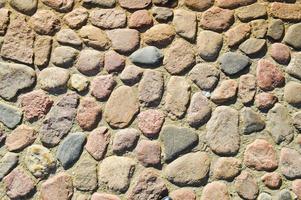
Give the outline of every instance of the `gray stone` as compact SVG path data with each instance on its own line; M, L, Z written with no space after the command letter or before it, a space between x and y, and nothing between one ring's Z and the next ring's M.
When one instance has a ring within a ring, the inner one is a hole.
M180 154L187 150L191 149L192 148L197 144L198 140L198 135L191 129L178 127L173 125L167 125L162 128L160 135L162 141L164 146L164 154L165 160L170 161L174 159Z
M289 179L296 179L301 177L301 155L297 150L290 148L283 147L281 150L280 155L280 159L279 164L280 170L285 177Z
M58 147L56 156L59 161L60 161L62 165L65 169L69 167L75 163L81 155L84 143L86 139L86 137L84 133L76 132L78 133L70 133L62 142Z
M238 123L239 121L238 116L238 112L234 109L230 107L224 106L219 106L213 111L211 119L208 122L206 126L207 132L206 137L207 143L213 152L219 155L234 155L238 152L240 145L240 139L238 127Z
M293 199L291 194L289 190L288 189L284 189L282 190L276 195L276 199L274 200L291 200Z
M175 27L176 33L184 38L189 40L193 40L194 39L196 35L197 25L196 14L192 12L187 11L182 9L177 9L179 10L175 10L174 13L173 23Z
M256 19L265 17L267 15L266 6L264 4L256 3L251 5L239 8L236 13L237 17L242 21L250 21Z
M258 200L272 200L272 196L268 194L263 192L264 193L260 193L258 197Z
M223 44L223 38L221 34L211 31L203 31L199 33L197 40L198 53L204 60L209 61L214 61L218 56Z
M46 117L46 119L44 120L39 132L42 143L48 146L53 146L58 144L63 136L65 136L70 130L74 121L76 113L76 108L78 104L78 96L74 93L68 93L62 97L58 102L51 110Z
M275 40L280 40L282 38L284 31L284 22L283 24L282 20L278 19L273 19L275 20L271 20L268 27L267 36Z
M50 173L50 170L54 168L56 165L56 161L55 159L49 150L41 145L31 145L27 150L25 157L25 164L27 168L34 176L38 178L42 178L46 176Z
M189 73L189 78L202 90L210 91L216 86L219 79L220 73L218 69L213 65L206 63L202 63L195 65L193 68Z
M10 0L9 2L12 7L18 11L22 13L28 14L32 14L36 11L38 2L37 0L21 0L23 1L15 0Z
M19 91L23 89L31 87L34 83L36 78L36 75L34 70L28 66L20 64L8 63L0 62L0 96L5 99L9 100L16 96Z
M251 27L252 29L252 33L255 38L264 39L265 39L266 34L268 29L268 24L266 20L264 19L256 19L258 20L254 20L250 22Z
M98 27L106 29L110 29L121 28L126 26L126 12L120 9L95 9L90 12L90 20L92 24Z
M97 5L97 6L109 8L114 7L114 6L116 2L116 0L83 0L83 3L87 5Z
M254 199L258 196L259 190L256 179L254 177L251 173L247 171L244 171L236 178L235 183L235 189L236 191L239 195L241 197L244 199L250 199L250 200Z
M156 20L160 22L166 22L170 20L173 16L173 12L170 8L160 7L153 7L152 12L153 15Z
M139 65L155 65L159 63L162 60L163 56L163 55L159 49L153 46L149 46L139 49L130 55L130 57L129 57L132 62Z
M56 40L62 44L73 46L80 46L82 44L82 40L81 39L74 30L65 28L66 29L61 29L56 35Z
M289 64L286 68L285 71L292 76L298 78L300 81L301 79L301 53L294 53L293 55L292 53L292 58Z
M284 42L289 45L295 49L300 49L301 47L301 23L297 23L299 24L294 24L289 27L286 33L284 38Z
M104 54L101 52L91 49L86 49L81 51L76 62L75 66L79 72L80 71L82 74L89 75L94 75L98 73L103 68L104 64Z
M7 152L0 160L0 180L1 180L17 165L19 159L17 154L15 153Z
M241 71L247 67L248 66L249 66L251 61L250 60L247 56L237 53L231 52L226 52L228 53L224 53L219 59L220 64L221 62L221 67L224 72L229 75L233 75Z
M12 129L18 125L21 121L22 117L22 112L18 109L15 107L5 103L1 102L0 103L0 122L1 122L6 126L11 129Z
M291 81L285 85L284 92L284 100L290 104L292 105L296 105L296 106L301 104L301 94L300 96L301 90L301 84L299 82Z
M252 110L251 108L246 107L241 110L241 115L240 115L242 123L242 127L243 131L245 134L249 134L251 133L260 131L265 128L265 123L264 121L259 114Z
M68 70L57 67L49 67L51 68L46 68L41 71L38 76L38 83L39 83L41 88L44 90L52 92L56 92L55 93L60 91L66 89L67 84L70 76Z
M301 111L297 112L292 115L293 123L293 124L295 127L296 129L297 127L298 131L301 131L301 112L299 112Z
M163 94L164 86L164 80L163 75L161 72L152 70L146 70L143 74L143 76L139 84L138 88L139 96L139 100L141 104L147 106L159 105Z
M292 121L288 111L287 108L279 103L276 103L274 107L268 112L267 117L268 121L267 122L267 129L276 143L279 144L283 142L285 143L289 143L293 140L294 130L291 124Z
M143 73L143 70L140 68L134 65L129 65L125 67L125 68L119 76L122 81L123 82L128 85L133 85L138 82L141 78Z
M189 84L184 77L176 76L172 76L169 80L169 81L167 85L165 101L165 110L168 112L170 117L174 119L177 118L182 118L185 113L188 106L189 101L190 97L190 86Z
M55 48L53 51L51 60L53 64L60 67L67 68L72 66L78 54L78 52L76 49L69 47L65 46L62 46Z
M243 42L239 47L239 49L246 54L252 56L258 53L263 50L266 45L266 43L265 39L261 39L251 38Z
M128 129L123 129L117 132L116 133L113 142L113 151L117 153L124 153L129 150L133 149L133 148L136 144L139 138L140 134L140 133L137 129L131 128L126 128Z
M164 173L168 180L175 184L179 186L198 186L202 184L203 184L206 179L209 172L210 160L209 156L204 152L198 152L194 153L189 153L179 158L167 165L167 166L164 171Z

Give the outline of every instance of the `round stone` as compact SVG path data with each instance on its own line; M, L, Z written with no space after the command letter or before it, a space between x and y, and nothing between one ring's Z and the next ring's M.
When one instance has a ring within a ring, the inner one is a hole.
M56 35L56 38L58 42L65 45L76 46L80 46L82 44L82 40L81 39L74 30L66 28L65 29L61 29Z
M255 97L255 105L261 110L267 110L273 107L276 102L278 101L278 99L274 94L270 93L263 92L258 94Z
M158 110L148 110L141 112L138 116L138 126L139 128L145 136L150 137L152 138L157 136L160 131L162 126L164 122L165 117L162 111Z
M106 100L110 95L117 83L116 82L113 76L114 75L108 74L110 75L101 75L97 76L92 80L91 85L91 94L98 99L104 101L102 100Z
M120 9L95 9L90 12L90 20L92 24L98 27L105 29L110 29L121 28L126 26L126 12Z
M205 0L201 1L195 0L185 0L184 3L187 7L193 10L200 11L204 11L210 7L214 4L214 0Z
M211 99L214 103L221 104L222 104L231 100L235 99L237 93L238 85L236 81L231 79L227 80L225 80L221 82L219 86L212 92Z
M79 72L80 72L85 75L89 75L89 76L97 74L103 67L104 65L104 54L101 52L91 49L86 49L81 51L76 62L75 66Z
M237 53L232 52L228 52L226 53L225 53L220 57L218 61L221 63L221 67L224 72L229 75L233 75L243 70L250 65L250 60L247 56Z
M71 10L74 4L74 0L41 0L44 4L50 7L59 12L66 12Z
M140 133L137 129L131 128L125 128L127 129L123 129L117 132L116 133L113 142L113 151L116 153L124 153L133 149L133 148L136 144L139 138Z
M121 7L128 9L141 9L146 7L150 5L151 4L151 0L119 0L119 3Z
M228 46L233 47L240 44L241 43L249 37L251 33L251 28L249 24L240 24L232 28L225 33L226 39L227 37Z
M194 191L190 189L185 188L181 188L176 190L175 190L170 193L170 198L173 200L184 200L182 199L189 200L196 200L196 195Z
M275 43L271 45L270 50L270 54L275 61L281 64L288 64L290 60L290 49L286 45L279 43Z
M41 88L47 91L51 91L55 92L66 88L67 83L69 79L69 74L68 70L57 67L49 67L51 68L46 68L43 70L42 70L38 76L38 83L40 84Z
M119 76L122 81L123 82L128 85L133 85L138 82L141 78L143 73L143 70L140 68L134 65L129 65L125 67L125 68Z
M301 84L297 82L290 81L285 85L284 92L284 100L290 104L295 105L299 105L301 102L301 94L300 96L301 88Z
M215 60L218 56L220 51L223 44L223 39L222 35L212 31L203 31L198 34L197 42L198 52L199 54L204 60L211 61Z
M107 72L111 73L115 72L119 72L123 70L125 66L125 58L116 52L112 50L107 52L106 51L105 56L104 67Z
M154 65L159 64L163 57L163 55L159 49L153 46L148 46L140 49L139 49L130 55L130 57L129 57L132 62L138 65Z
M135 151L138 161L144 166L155 166L161 163L161 150L160 143L156 141L141 140L137 145L136 149L135 147Z
M250 56L253 56L259 53L266 47L266 43L265 39L261 39L251 38L247 40L240 45L239 48L241 51Z
M55 48L52 54L52 56L51 60L53 64L60 67L67 68L72 66L78 54L78 52L76 49L69 47L65 46L62 46Z
M139 29L142 28L146 28L152 26L153 22L152 18L150 14L147 10L138 10L140 11L135 11L130 17L128 24L130 28L135 28Z
M214 182L207 184L204 188L202 192L201 200L217 199L230 200L230 196L228 190L228 189L225 183L217 181L214 181Z
M256 180L251 173L247 171L243 171L236 179L235 183L235 187L236 191L239 195L241 197L245 199L256 199L257 196L259 192L259 189Z
M18 11L22 13L28 14L32 14L36 11L38 2L37 0L26 0L22 1L14 0L10 0L9 2L12 7Z
M242 162L239 159L230 157L220 157L213 163L212 170L212 174L213 178L220 180L231 180L239 174L242 166Z
M155 19L159 22L168 22L173 16L173 11L171 9L163 7L153 7L152 12L153 15Z
M276 172L271 172L266 174L261 177L261 181L269 188L273 189L277 189L281 186L282 180L281 176Z
M289 27L284 38L284 42L289 45L295 49L300 49L301 47L301 35L300 37L301 29L301 23L297 23L299 24L294 24Z
M118 52L126 54L134 51L139 47L140 41L140 35L138 31L134 29L115 29L107 32L108 34L109 39L112 41L112 48Z
M146 44L158 47L165 47L170 44L173 40L175 36L176 33L174 28L170 25L166 24L158 24L154 26L146 31L143 36L143 39Z
M104 50L108 49L111 45L111 43L106 33L102 30L94 26L90 25L85 25L87 26L84 26L79 30L79 34L82 39L87 46L100 50Z

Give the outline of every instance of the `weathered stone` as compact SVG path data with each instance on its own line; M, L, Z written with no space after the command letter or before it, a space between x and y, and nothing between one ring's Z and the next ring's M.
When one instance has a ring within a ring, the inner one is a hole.
M218 61L221 63L221 67L224 72L229 75L233 75L243 70L250 65L251 61L250 60L247 56L237 53L232 52L229 52L225 53L220 57Z
M79 55L76 63L75 66L79 72L80 71L82 74L89 75L94 75L96 74L103 68L104 64L104 54L101 52L91 49L85 49L87 50L82 50Z
M129 200L155 200L160 199L166 195L168 191L166 186L164 182L155 172L150 169L145 169L139 176L137 181L134 185L127 198Z
M210 107L208 99L201 93L203 92L198 92L194 94L191 99L190 105L187 112L187 120L190 126L191 126L195 127L205 123L210 117L211 115L211 107Z
M183 116L186 111L189 102L190 96L190 86L187 81L183 77L177 76L172 76L169 81L167 85L166 95L165 102L165 108L166 110L172 118L179 118L183 117Z
M98 179L100 183L100 185L104 185L110 189L117 192L125 192L128 188L130 184L130 180L135 169L135 163L131 158L115 156L112 156L105 158L100 165L98 171Z
M146 44L158 47L165 47L170 44L173 40L175 36L176 32L174 28L170 25L166 24L158 24L154 26L146 31L143 36L143 39Z
M86 45L99 50L104 50L108 49L111 45L110 41L106 33L100 29L91 25L85 25L87 26L83 26L79 31L79 34L80 36L83 40Z
M246 54L252 56L257 54L262 51L265 47L266 45L266 41L263 39L250 38L244 42L239 46L239 49Z
M0 10L0 18L1 16L0 23L0 35L5 35L7 29L9 24L10 18L9 20L10 16L10 11L8 9L2 8Z
M186 39L190 40L194 40L194 39L196 35L197 26L197 22L195 13L187 11L182 9L177 9L179 10L175 10L174 14L173 25L174 23L176 33Z
M214 179L223 180L231 180L239 174L242 166L242 162L239 159L230 157L222 157L220 158L219 158L213 163L212 168L212 175Z
M286 72L292 76L297 78L300 79L301 79L301 69L300 65L301 61L301 54L299 53L294 53L292 56L292 58L289 64L286 68Z
M1 102L0 103L0 122L1 122L6 126L11 129L12 129L18 125L16 124L19 124L22 118L22 112L18 109L15 107L5 103Z
M61 26L60 23L58 16L53 12L49 10L39 10L30 18L29 23L32 28L36 32L43 35L51 35L55 32L60 29Z
M287 143L291 142L293 138L294 130L292 126L291 125L291 118L288 111L286 107L278 103L268 112L267 119L268 119L267 124L267 129L270 133L276 143L278 144L283 143L281 142Z
M22 169L21 168L17 168L12 171L3 179L3 183L5 184L6 192L7 196L11 198L12 199L21 199L25 197L27 195L34 190L35 186L35 184L31 177Z
M0 160L0 180L1 180L17 165L19 158L17 154L15 153L7 152Z
M41 141L45 144L49 146L53 146L59 143L62 137L66 135L70 130L72 126L76 113L76 109L78 102L78 96L74 93L68 93L62 97L58 102L51 110L49 114L47 116L45 120L44 120L39 132Z
M203 31L198 34L197 42L198 52L202 59L203 58L205 60L211 61L215 60L218 56L223 44L223 38L221 34L216 33L212 31Z
M299 24L294 24L289 27L284 38L285 43L296 49L300 49L301 47L301 39L300 35L301 31L301 23L297 23ZM300 8L301 10L301 7Z
M48 64L52 47L52 38L49 36L39 36L37 37L36 37L34 45L34 55L35 53L34 60L34 64L38 66L44 66Z
M21 90L31 87L34 83L36 78L36 75L34 70L28 66L21 64L8 63L0 62L0 96L5 99L9 100L16 96Z
M214 103L221 104L231 100L235 99L237 91L238 85L236 81L231 79L227 80L225 80L221 82L220 86L219 86L212 92L211 99Z
M230 200L230 197L227 186L225 183L217 181L214 181L214 182L207 184L204 188L202 193L201 200L209 200L213 199L220 200Z
M74 187L75 187L80 190L86 191L90 191L94 190L97 186L97 164L93 159L93 158L87 155L85 155L78 161L73 170L73 181Z
M109 144L110 140L110 134L107 128L105 127L99 127L95 129L89 134L85 148L87 151L94 159L99 160L103 158L106 152L108 144Z
M153 7L152 12L153 15L155 19L159 22L168 22L173 16L173 11L171 9L163 7Z
M114 29L116 30L111 30L107 32L108 34L108 36L112 42L112 48L118 52L123 53L130 53L134 51L138 48L139 44L140 37L138 31L133 29Z
M85 76L78 74L73 74L69 80L68 87L70 87L70 88L75 90L79 92L81 92L87 89L88 85L89 85L89 81Z
M42 178L49 174L51 169L55 168L56 162L56 161L52 155L49 150L41 145L31 145L27 150L25 157L25 164L27 168L35 177Z
M232 108L225 106L219 106L213 111L212 116L208 122L206 126L207 130L206 139L207 139L207 143L213 152L219 155L234 155L238 152L240 145L240 140L238 128L238 112Z
M60 200L71 200L71 198L73 194L73 188L72 177L67 174L68 173L62 172L50 178L43 183L42 182L41 189L41 193L40 195L42 200L49 200L53 199Z
M249 24L240 24L232 28L225 33L227 39L228 45L228 46L232 47L238 45L248 38L250 36L251 32L251 28Z
M78 133L70 133L62 142L59 146L57 152L56 156L57 158L61 163L65 169L69 167L75 163L78 159L80 156L82 152L83 145L86 139L86 137L84 133L76 132Z
M280 40L282 38L284 31L284 23L279 19L273 19L275 20L271 20L268 27L267 36L275 40Z
M129 65L125 67L125 68L120 75L120 79L123 80L121 81L128 85L133 85L138 82L141 78L143 73L143 70L140 68L134 65Z
M132 62L138 65L156 65L160 63L163 57L163 55L159 49L153 46L149 46L139 49L131 54L130 57L129 57Z
M266 59L260 59L258 62L257 66L257 70L256 73L258 86L263 90L272 90L277 87L281 87L284 83L285 82L285 78L283 74L279 68L274 64L270 61Z
M120 128L122 128L130 124L134 116L139 110L139 105L137 97L133 89L127 86L121 86L114 90L106 104L104 116L106 121L113 127Z
M82 27L82 26L86 24L88 17L89 14L87 10L83 8L77 8L72 11L64 15L63 19L70 28L74 29L78 29Z
M256 19L258 20L254 20L250 22L250 24L252 28L252 34L255 38L264 39L267 33L268 28L268 24L266 20L264 19Z
M157 105L160 103L162 95L163 95L164 83L164 78L162 73L158 71L150 70L146 70L143 74L143 76L139 84L138 88L139 96L139 100L142 105L149 106Z
M264 4L255 3L257 4L254 4L240 8L237 10L236 14L238 18L242 21L249 21L260 18L266 17L267 14L266 7Z
M293 199L291 194L290 190L286 189L281 190L278 194L277 194L275 199L278 200L291 200Z
M265 92L264 92L257 94L255 97L255 105L261 110L268 110L274 106L274 105L278 100L278 99L274 94Z
M270 7L270 12L272 17L279 18L283 20L287 20L300 21L301 19L300 12L301 8L300 5L290 4L282 3L274 2L276 3L272 3Z
M255 76L250 74L245 74L247 75L243 75L240 77L239 84L238 95L241 101L245 104L247 104L253 101L256 91L256 80Z
M272 170L278 167L276 155L276 152L271 144L266 141L267 140L261 139L256 139L255 141L247 146L244 155L244 162L246 166L250 168L254 168L255 170L262 171L260 170L267 171Z
M140 10L136 11L131 15L128 24L130 29L131 28L135 28L139 29L143 28L147 28L153 25L153 20L150 14L147 10Z
M109 75L102 75L95 77L91 83L91 94L95 97L100 100L106 100L110 95L117 83L116 82L112 74Z
M293 125L294 125L296 129L298 129L299 132L301 129L301 112L297 112L293 114L292 117L293 121Z
M61 29L56 35L56 38L58 42L65 45L76 46L80 46L82 44L82 40L81 39L74 30L66 28L65 29Z
M24 124L22 124L12 131L7 137L5 143L6 146L9 151L14 151L18 150L23 149L28 146L34 142L37 136L36 131L32 128Z
M260 131L265 128L265 123L264 121L259 114L252 110L251 108L246 107L241 110L240 118L241 116L241 122L242 129L245 134L249 134L251 133Z
M119 72L123 70L125 66L125 58L116 52L112 50L105 53L104 69L109 73L118 72Z
M284 92L284 100L290 104L295 105L299 105L301 102L301 98L300 94L301 90L301 84L297 82L291 81L285 85Z
M290 49L286 45L279 43L275 43L271 45L270 50L270 54L274 60L281 64L287 64L290 60Z
M210 7L214 4L214 0L205 0L201 1L195 0L185 0L184 3L187 7L193 10L200 11L204 11Z
M156 141L141 140L137 145L135 151L138 161L144 166L155 166L161 163L161 150L160 143Z
M6 58L9 59L18 61L27 64L32 64L33 62L33 57L34 53L33 49L34 41L34 32L30 28L26 22L24 16L18 15L16 17L11 19L10 23L1 48L1 56Z
M101 109L97 102L93 99L95 98L87 97L86 97L81 99L77 112L77 114L76 118L79 125L83 130L91 130L95 128L100 120L101 114Z
M270 194L263 192L264 193L260 193L258 196L258 200L272 200L272 196Z
M176 190L175 190L170 193L170 197L174 200L183 200L181 199L190 200L196 200L196 195L194 191L190 189L185 188L181 188Z
M164 146L164 154L165 160L169 161L174 159L180 154L194 147L198 141L198 137L196 133L192 130L187 128L183 128L172 125L166 125L168 126L164 126L160 134L162 136L160 136Z
M164 173L168 180L177 185L182 186L195 186L203 184L209 172L210 160L209 156L206 153L202 152L198 152L194 153L189 153L179 158L167 165L165 169Z
M300 200L301 194L301 181L299 178L298 180L294 180L292 183L292 190L294 193L295 195L296 193L297 198L299 198Z
M256 199L257 196L259 192L259 189L256 180L251 173L247 171L243 171L236 179L235 183L235 187L236 191L239 195L241 197L245 199Z
M96 6L94 5L98 6L108 8L114 7L116 3L116 0L83 0L83 2L85 5L94 6L92 5Z
M91 200L120 200L120 198L118 196L110 194L102 193L94 193L91 198Z
M282 180L281 176L276 172L270 172L272 173L268 173L261 177L261 180L265 185L266 186L271 189L277 189L281 186Z
M181 73L187 70L192 67L195 63L195 56L191 46L188 42L182 39L179 39L174 42L166 52L163 63L166 70L172 75Z
M216 85L219 79L220 72L219 71L216 67L210 64L204 63L200 63L196 65L195 65L191 71L189 73L189 77L201 90L205 90L209 91L213 89Z
M106 29L112 29L125 27L126 23L126 12L120 9L95 9L90 12L90 20L92 24L98 27Z
M74 4L74 0L41 0L42 2L43 3L48 6L59 12L66 12L71 10Z
M218 0L216 1L217 5L218 6L224 8L234 8L242 6L245 6L253 3L257 1L255 0Z
M281 150L280 155L280 160L279 164L280 168L281 171L284 176L290 179L294 179L299 178L301 177L301 155L297 150L290 148L283 147Z
M37 0L28 0L22 1L14 0L10 0L9 2L12 7L18 11L25 14L32 14L36 11L38 2Z
M148 110L140 112L137 118L138 120L138 126L139 128L145 136L152 138L157 136L159 133L164 122L165 116L163 112L159 110L151 109L149 110Z
M69 80L69 73L67 69L63 69L59 67L49 67L51 68L46 68L41 71L38 76L38 83L39 83L41 88L44 90L51 92L58 92L66 88L68 80Z
M66 46L60 46L54 49L51 57L51 61L54 65L65 68L71 67L76 59L77 55L78 55L78 51L76 49Z
M138 141L140 132L136 129L132 128L126 128L128 129L123 129L117 132L116 133L113 141L113 145L112 147L114 152L119 153L124 153L129 150L133 149L137 142Z
M217 7L212 7L204 12L202 15L200 22L201 26L205 29L207 29L220 32L228 29L232 24L234 20L234 11Z
M119 3L121 7L128 9L141 9L146 7L150 5L151 4L151 0L119 0Z

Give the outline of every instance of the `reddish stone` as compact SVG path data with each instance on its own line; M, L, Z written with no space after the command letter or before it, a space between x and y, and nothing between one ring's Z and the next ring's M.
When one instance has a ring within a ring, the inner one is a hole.
M6 139L5 144L8 150L11 151L19 150L24 148L28 146L34 142L37 136L36 133L36 131L32 128L24 124L23 124L19 126L8 135Z
M106 52L105 56L104 67L108 73L117 72L119 72L123 70L125 66L125 58L119 54L112 50L107 52Z
M254 75L248 74L247 75L243 75L240 77L239 84L238 95L243 103L246 104L252 102L254 98L256 91L256 79Z
M30 176L25 173L25 171L18 168L17 168L10 172L3 180L4 185L5 183L6 190L6 194L12 199L22 199L31 192L35 188L35 184L33 180L30 177Z
M137 154L137 158L142 165L147 166L154 166L158 164L160 164L161 158L161 150L160 143L156 141L153 141L143 140L139 142L135 150L136 154Z
M85 148L91 155L94 159L99 160L103 158L106 152L108 144L109 144L110 140L110 133L109 133L107 128L105 127L100 127L95 129L89 134Z
M95 97L100 100L104 100L108 98L113 90L116 84L116 82L114 79L113 75L101 75L94 78L91 84L91 94Z
M216 7L212 7L203 13L200 21L201 25L204 29L207 29L215 31L222 31L226 30L231 26L234 21L234 11L220 8Z
M121 7L129 9L141 9L146 7L151 4L151 0L119 0L119 3Z
M140 132L136 129L132 128L126 128L128 129L123 129L115 133L115 135L112 148L115 153L124 153L127 151L132 149L136 144L139 138L139 136Z
M193 10L202 11L206 10L207 9L213 5L214 4L214 0L201 0L203 1L195 0L185 0L184 3L186 6Z
M225 33L228 42L228 46L232 47L241 43L250 36L251 32L251 28L249 24L240 24L232 28Z
M175 28L173 26L166 24L158 24L154 26L146 31L143 36L143 41L147 44L153 46L160 47L164 47L170 44L173 40L176 34Z
M301 11L301 6L298 4L293 4L281 3L275 2L270 5L270 10L271 16L273 16L275 18L279 18L283 20L292 20L299 21L301 20L300 9Z
M153 20L150 14L147 10L141 10L134 12L131 16L129 20L128 25L131 28L143 28L151 26L153 24Z
M164 122L165 117L162 111L158 110L148 110L141 112L138 116L138 126L139 128L145 136L150 137L155 137L159 133Z
M298 199L299 200L301 199L301 179L296 179L298 180L294 180L292 183L292 190L296 195Z
M267 110L273 107L274 105L278 100L278 99L274 94L270 93L263 92L258 94L257 94L255 98L255 104L259 109L263 110Z
M130 53L137 49L139 47L140 39L140 35L138 31L134 29L115 29L107 32L109 38L112 42L112 48L118 52L123 53Z
M67 13L63 18L63 19L70 28L74 29L78 29L82 27L82 26L86 24L88 17L89 14L87 10L83 8L79 8L75 9L71 12Z
M256 2L256 0L216 0L217 6L224 8L234 8L242 6L245 6L250 4Z
M202 193L201 200L230 200L229 192L228 191L227 186L225 183L217 181L210 183L205 186Z
M284 44L279 43L275 43L271 45L270 50L270 54L274 60L281 64L287 64L290 60L290 51L289 47Z
M238 196L242 197L244 199L256 199L257 195L258 195L259 189L256 180L250 172L244 171L236 178L235 185L236 192L240 195Z
M42 90L38 90L25 94L20 97L21 102L21 106L24 112L24 115L26 119L31 120L36 120L41 118L45 116L46 114L50 109L53 103L53 102L46 93Z
M77 112L77 114L76 118L79 125L83 130L91 130L96 127L98 123L100 120L101 111L101 107L98 104L94 99L94 98L89 97L85 97L81 99Z
M52 34L56 31L60 29L60 22L58 16L53 12L49 10L39 10L30 18L29 23L34 30L38 33L44 35L48 35Z
M227 180L232 179L237 176L240 172L242 164L241 160L231 157L219 157L212 165L212 170L211 168L213 178L221 180Z
M258 61L257 70L257 82L259 87L263 90L272 90L277 87L279 87L283 85L285 81L284 75L283 74L277 66L270 61L266 59L262 59Z
M62 172L50 178L43 183L42 183L40 191L41 195L41 197L40 195L41 200L70 200L73 194L73 190L72 177L70 176L66 173Z
M277 189L281 186L282 180L281 176L276 172L271 172L273 173L268 173L262 176L261 179L262 181L265 185L266 186L271 189Z
M182 188L175 190L170 193L170 198L171 196L172 200L196 200L196 195L194 191L190 189Z
M120 198L118 196L110 194L102 193L94 193L91 198L91 200L120 200Z
M235 80L229 79L230 80L225 80L221 82L220 86L216 88L213 92L211 96L211 100L214 102L219 104L224 103L227 101L234 99L236 95L238 86L237 82Z

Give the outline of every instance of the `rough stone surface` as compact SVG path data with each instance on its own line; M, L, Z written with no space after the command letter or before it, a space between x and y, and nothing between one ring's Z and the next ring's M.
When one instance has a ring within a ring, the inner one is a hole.
M199 33L197 40L198 51L200 56L205 60L211 61L216 59L217 58L223 44L223 37L219 34L212 31L201 31L203 32Z
M232 47L240 44L241 43L250 36L251 32L251 28L250 25L246 24L241 24L232 28L225 33L227 39L228 45L228 46Z
M57 17L55 13L49 10L39 10L31 17L29 23L34 31L42 35L51 35L53 34L60 29L61 25L60 24L59 18Z
M94 159L99 160L103 158L106 152L110 139L110 134L107 128L105 127L100 127L95 129L89 134L85 148L86 150Z
M88 49L80 52L77 60L75 66L79 72L80 72L85 75L93 75L97 73L103 68L104 64L104 54L98 51L90 49Z
M180 189L175 190L170 193L170 197L175 200L187 199L188 200L196 200L196 195L193 190L184 188L180 188Z
M292 56L292 58L289 64L286 68L287 69L285 69L288 74L299 79L300 81L301 77L301 68L299 63L301 62L301 54L297 53L294 53Z
M157 136L159 133L164 122L165 116L163 112L159 110L151 109L149 110L143 111L137 116L138 122L138 126L139 128L145 136L152 138Z
M56 48L55 48L52 55L51 62L55 65L60 67L65 68L72 66L77 56L78 52L76 49L69 47L65 46L61 46Z
M63 19L70 28L78 29L80 28L86 23L88 18L88 14L89 14L87 10L83 8L78 8L66 14L63 18Z
M143 73L143 70L140 68L134 65L129 65L125 67L125 68L122 72L119 77L120 77L121 81L125 83L127 85L133 85L138 82L141 78Z
M7 9L3 8L0 11L1 20L0 23L0 35L5 35L7 28L8 27L10 18L9 19L10 13L11 12Z
M12 131L7 137L5 141L5 145L9 151L14 151L23 149L28 146L32 144L35 140L37 136L37 134L35 130L29 126L22 124Z
M270 54L275 61L281 64L287 64L290 60L290 49L286 45L279 43L274 43L273 45L272 43L270 50Z
M282 20L278 19L273 19L275 20L271 20L271 23L270 21L267 33L267 36L275 40L279 40L283 36L284 30L284 22L283 24Z
M256 54L263 50L263 49L266 45L266 41L262 39L251 38L243 42L239 47L239 49L246 54L251 56Z
M274 94L265 92L264 92L257 94L255 98L255 105L261 110L268 110L274 106L274 105L278 100L278 99Z
M106 100L110 95L116 85L116 81L115 81L113 76L111 75L101 75L94 78L91 84L91 94L95 97L100 100Z
M120 6L127 9L141 9L146 7L151 4L151 0L119 0Z
M39 83L41 88L44 90L51 92L58 92L65 89L70 76L68 70L57 67L49 67L51 68L47 68L41 71L38 76L38 83Z
M19 124L22 118L22 112L18 109L15 107L5 103L1 102L0 103L0 122L2 122L7 127L12 129L18 125L16 124Z
M256 199L257 196L259 192L259 189L257 183L255 179L250 172L246 171L244 171L236 178L235 183L235 188L237 192L239 195L240 196L245 199Z
M52 46L52 38L48 36L37 36L35 40L34 47L34 51L35 55L34 60L34 64L38 66L44 66L48 64L50 57Z
M279 163L280 169L283 175L288 178L290 179L294 179L299 178L301 177L301 167L300 169L301 156L299 152L294 149L283 147L281 150L280 155L280 159Z
M295 5L283 3L274 2L276 3L272 3L270 9L271 15L276 18L279 18L283 20L288 20L299 21L301 20L301 16L300 16L299 12L301 8L299 5Z
M90 12L90 20L92 24L98 27L106 29L122 28L123 27L126 25L126 14L123 10L111 9L96 9Z
M70 78L68 83L68 87L71 89L78 91L78 92L82 92L87 89L88 85L89 85L89 81L85 76L78 74L73 74Z
M224 8L235 8L241 6L245 6L253 3L257 1L255 0L218 0L216 1L218 6Z
M116 29L108 32L108 36L109 38L112 42L112 48L118 52L123 53L130 53L134 51L138 48L139 44L140 36L138 31L133 29Z
M184 38L189 39L187 40L192 40L195 38L196 34L197 23L196 19L196 15L192 12L187 11L180 9L179 10L175 10L174 15L173 23L175 27L176 33Z
M257 3L255 4L254 4L240 8L237 10L236 14L238 18L242 21L250 21L256 19L265 17L267 14L266 7L262 4Z
M173 16L173 11L171 9L163 7L154 7L152 10L153 13L152 13L155 19L160 22L168 22Z
M291 81L287 83L284 89L284 100L290 104L295 105L297 105L301 103L301 96L299 95L301 90L301 85L300 83Z
M243 108L241 111L240 115L242 124L241 122L242 129L245 134L249 134L251 133L260 131L264 129L265 127L265 123L261 116L251 108Z
M79 35L83 40L86 45L90 47L94 48L98 50L104 50L108 49L111 45L110 39L108 37L106 33L102 30L94 26L90 25L85 25L87 26L83 26L79 31Z
M212 165L211 169L213 178L220 180L231 180L239 174L242 166L242 162L239 159L230 157L220 157L222 158L218 158Z
M145 32L144 35L143 39L146 44L158 47L164 47L170 44L174 38L176 31L171 25L163 24L159 24L154 26Z
M163 55L159 49L153 46L149 46L142 48L132 53L130 57L129 57L132 62L138 65L148 65L152 66L153 65L158 65L161 61L163 57Z
M209 183L209 184L204 187L202 194L201 200L219 199L230 200L230 198L227 186L225 183L216 181L216 182Z
M141 140L137 145L137 146L135 149L136 155L139 162L144 166L155 166L161 163L161 150L160 143L156 141Z
M214 1L212 0L196 1L198 0L185 0L184 2L186 6L193 10L202 11L203 11L207 9L213 5Z
M71 29L69 29L65 28L67 29L62 29L56 34L56 38L58 42L65 45L76 46L80 46L82 44L82 40L81 39L77 34L76 32Z
M74 0L41 0L44 4L56 10L56 11L63 12L70 11L72 8L74 4Z
M15 153L7 152L0 160L0 180L1 180L16 166L18 162L19 158L17 154Z
M256 79L254 75L248 74L246 75L242 75L240 78L239 82L238 95L241 101L245 104L251 103L253 100L256 92L256 88L257 84L256 83Z
M125 58L116 52L111 50L112 51L108 51L105 55L104 67L107 72L111 73L115 72L119 72L123 70L125 66Z
M128 129L123 129L117 132L116 133L113 142L113 151L117 153L122 153L131 150L136 144L139 138L139 133L140 133L137 129L131 128L126 128Z
M221 104L234 99L236 96L237 91L238 87L238 85L236 81L234 80L225 80L221 82L220 86L219 86L212 92L211 99L214 103L219 104Z
M137 10L139 11L135 11L131 16L128 23L130 28L135 28L140 29L149 27L153 25L153 20L150 14L147 10Z
M299 179L292 182L292 190L296 195L299 199L301 196L301 180Z
M281 178L280 174L279 174L276 172L270 172L272 173L268 173L261 177L262 182L269 188L274 189L276 189L280 187L282 182L282 178Z
M301 30L301 24L299 23L300 24L295 24L289 27L289 29L288 29L286 34L284 38L285 43L286 43L296 49L300 49L301 47L301 37L300 39L299 34Z
M22 1L14 0L10 0L9 2L12 7L18 11L25 14L31 14L35 12L37 8L38 1L36 0L28 0Z

